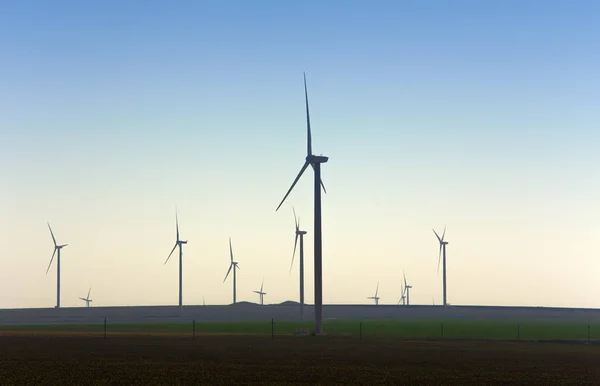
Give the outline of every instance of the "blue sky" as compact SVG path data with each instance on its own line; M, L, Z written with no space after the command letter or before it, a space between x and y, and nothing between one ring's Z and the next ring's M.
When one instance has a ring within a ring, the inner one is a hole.
M59 238L70 244L63 252L63 304L75 306L91 284L96 305L137 304L171 304L177 301L177 265L162 265L174 241L174 207L178 204L183 237L191 240L184 252L184 304L225 303L231 300L231 285L221 283L227 269L228 239L231 235L240 266L238 299L254 301L252 292L265 275L266 302L297 298L297 268L288 276L293 238L292 204L308 230L307 245L312 245L312 195L310 175L305 176L280 213L273 212L301 166L306 145L302 73L307 72L315 152L332 158L322 169L328 193L324 198L324 302L365 303L379 280L381 303L397 303L403 268L412 283L411 300L427 304L441 299L441 278L436 274L437 246L431 228L448 224L450 304L513 304L599 307L594 282L600 266L594 254L600 216L596 203L600 188L594 173L598 169L600 44L597 17L600 6L592 1L519 2L440 1L400 2L279 2L275 1L151 2L4 1L0 6L0 161L5 167L0 169L0 240L6 248L0 259L0 307L53 306L55 294L54 270L43 276L53 248L45 223L50 220ZM307 299L312 299L312 250L307 248Z

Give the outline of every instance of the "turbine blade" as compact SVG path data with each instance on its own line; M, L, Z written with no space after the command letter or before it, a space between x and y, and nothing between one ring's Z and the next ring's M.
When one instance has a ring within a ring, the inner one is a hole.
M300 171L296 178L289 189L279 205L276 210L277 212L285 200L291 192L294 187L308 166L310 162L306 161Z
M52 256L48 267L46 273L47 274L51 265L53 261L53 259L55 255L57 248L55 247L54 251Z
M299 231L299 224L295 211L294 207L293 206L293 211L295 223L296 232Z
M442 242L442 240L435 230L433 229L432 229L437 238L440 243Z
M292 269L295 256L297 245L298 238L299 236L297 232L296 235L295 239L293 255L291 264L290 269L290 275Z
M56 240L54 235L53 234L52 230L50 226L49 222L47 222L48 227L51 233L51 234L55 247L57 246Z
M325 194L326 192L327 194L327 192L323 183L322 179L320 179L320 184ZM311 164L311 165L314 171L314 165Z
M442 243L444 240L444 238L446 230L446 225L445 225L443 233L441 239Z
M91 287L90 287L88 292L87 299L89 299L91 291Z
M252 291L255 293L259 294L260 296L260 292L256 291Z
M223 282L225 282L228 276L231 271L233 264L230 265L224 280Z
M87 302L89 300L81 297L78 298L80 299Z
M378 291L379 281L377 285L375 297L377 297L378 293Z
M263 276L263 280L262 280L260 292L262 293L264 284L264 278Z
M231 263L233 263L233 256L232 247L231 238L229 238L230 254Z
M441 257L443 245L444 244L440 244L439 256L438 261L437 273L439 274L439 270L441 261Z
M304 78L305 100L306 109L307 127L307 156L313 155L312 154L312 143L311 132L310 121L309 106L307 90L306 78L306 74L304 72Z
M168 256L168 257L165 262L164 265L166 265L166 264L177 247L178 243L176 242L173 248Z
M178 220L177 207L176 210L176 235L177 239L175 240L179 241L180 239L178 224Z

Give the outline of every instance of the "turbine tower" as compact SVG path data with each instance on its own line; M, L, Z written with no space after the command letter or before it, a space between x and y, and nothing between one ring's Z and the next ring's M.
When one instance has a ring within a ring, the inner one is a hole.
M178 225L178 220L177 209L176 211L176 241L174 246L167 258L164 264L165 266L175 249L179 246L179 307L182 307L182 245L187 244L187 240L180 240L180 237Z
M378 304L380 298L378 296L378 290L379 282L378 282L375 295L376 296L368 297L368 299L373 299L375 301L375 305L379 305Z
M433 231L437 238L439 242L440 248L439 253L438 266L437 270L439 274L440 261L443 253L443 301L442 305L445 306L447 305L447 298L446 275L446 246L448 242L444 240L446 228L445 226L441 238L434 229Z
M406 293L406 305L410 305L410 289L413 287L407 283L406 277L404 272L403 271L404 279L404 289Z
M87 298L81 298L83 297L78 298L86 302L86 307L89 308L92 301L92 299L90 299L91 287L90 288L88 292Z
M303 320L304 318L304 255L303 238L307 233L306 231L300 230L299 223L299 218L296 217L295 209L293 209L294 216L295 222L295 237L294 250L291 264L290 269L290 274L292 269L296 250L298 241L300 238L299 263L300 267L299 268L300 294L300 319Z
M263 277L263 282L262 280L260 291L253 291L254 293L259 294L260 300L260 304L263 305L264 303L264 296L267 293L263 292L264 279Z
M224 280L224 284L228 276L232 269L233 267L233 304L237 303L236 302L236 270L239 269L238 262L235 262L234 259L232 249L231 238L229 238L230 254L230 258L231 260L230 265Z
M315 312L315 333L322 333L323 310L322 289L322 244L321 211L321 186L326 193L326 191L321 180L321 164L328 161L328 157L320 155L313 155L311 133L309 108L306 81L306 77L304 73L305 104L306 106L307 130L307 154L304 164L299 173L276 210L279 209L309 165L313 168L314 172L314 285L315 289L314 294L315 298L314 302Z
M53 261L55 254L57 254L57 301L56 308L60 308L60 265L61 249L67 246L69 244L59 245L57 244L56 240L49 223L47 223L53 240L54 245L54 249L46 274L47 274Z

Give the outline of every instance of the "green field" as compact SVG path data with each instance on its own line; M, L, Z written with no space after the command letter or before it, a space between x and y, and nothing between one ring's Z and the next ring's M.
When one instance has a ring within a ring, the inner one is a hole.
M324 328L327 335L338 335L353 336L357 338L384 337L410 339L483 339L536 341L541 340L574 341L600 341L600 324L588 324L580 322L532 320L522 321L457 320L437 321L407 321L387 320L345 321L325 321ZM199 336L209 334L228 334L271 335L273 327L274 336L293 335L298 327L305 327L312 331L312 321L303 322L277 321L266 321L264 322L220 323L199 322L195 324L195 334ZM107 335L139 334L185 336L192 336L194 329L193 323L163 324L112 324L107 320ZM38 325L0 325L0 333L46 333L66 335L70 334L85 335L104 335L104 323L98 324Z

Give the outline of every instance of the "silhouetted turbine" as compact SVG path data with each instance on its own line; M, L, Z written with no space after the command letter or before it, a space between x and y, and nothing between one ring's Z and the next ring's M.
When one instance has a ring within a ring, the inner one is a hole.
M440 249L438 261L438 268L437 270L439 274L440 260L443 256L443 304L445 306L447 305L447 301L446 266L446 245L449 243L446 241L444 241L445 232L447 228L445 227L441 238L434 229L433 231L439 241Z
M299 220L296 216L295 209L293 209L295 224L295 237L294 250L291 264L290 269L290 274L292 269L296 250L298 241L300 238L299 263L300 267L299 268L300 296L300 319L303 320L304 316L304 257L303 238L307 233L306 231L300 230L299 224L300 224Z
M403 271L404 279L404 287L406 294L406 305L410 305L410 289L413 287L407 283L406 277L404 272Z
M378 296L378 291L379 281L377 284L376 292L374 296L370 297L368 297L368 299L372 299L375 300L375 305L379 305L378 304L380 298Z
M233 302L235 305L236 301L236 270L239 269L238 262L235 262L234 259L232 249L231 238L229 238L230 254L230 258L231 260L230 265L224 280L223 282L225 282L228 276L232 269L233 267Z
M259 294L260 300L260 304L263 305L264 303L264 296L267 293L263 292L264 278L263 279L261 285L260 291L253 291L254 293Z
M91 288L90 286L87 297L85 298L80 297L79 299L80 299L86 302L86 307L89 308L92 301L90 298Z
M49 223L47 223L53 240L54 245L54 249L46 274L47 274L53 261L55 254L57 254L57 299L56 308L60 308L60 265L61 249L69 244L59 245L57 244L56 240Z
M182 245L187 244L187 240L180 240L180 237L178 225L178 220L177 209L176 212L176 241L174 246L167 258L164 264L166 265L172 254L179 245L179 307L182 307Z
M279 209L309 165L313 167L314 173L314 274L315 278L314 283L315 289L314 293L315 299L314 303L315 311L315 333L320 333L324 330L322 328L323 312L322 287L322 235L321 212L321 186L325 192L324 186L321 180L321 164L328 161L328 157L320 155L320 156L313 155L312 150L312 145L309 108L306 81L306 77L304 74L305 101L307 124L307 154L305 162L296 178L276 210Z

